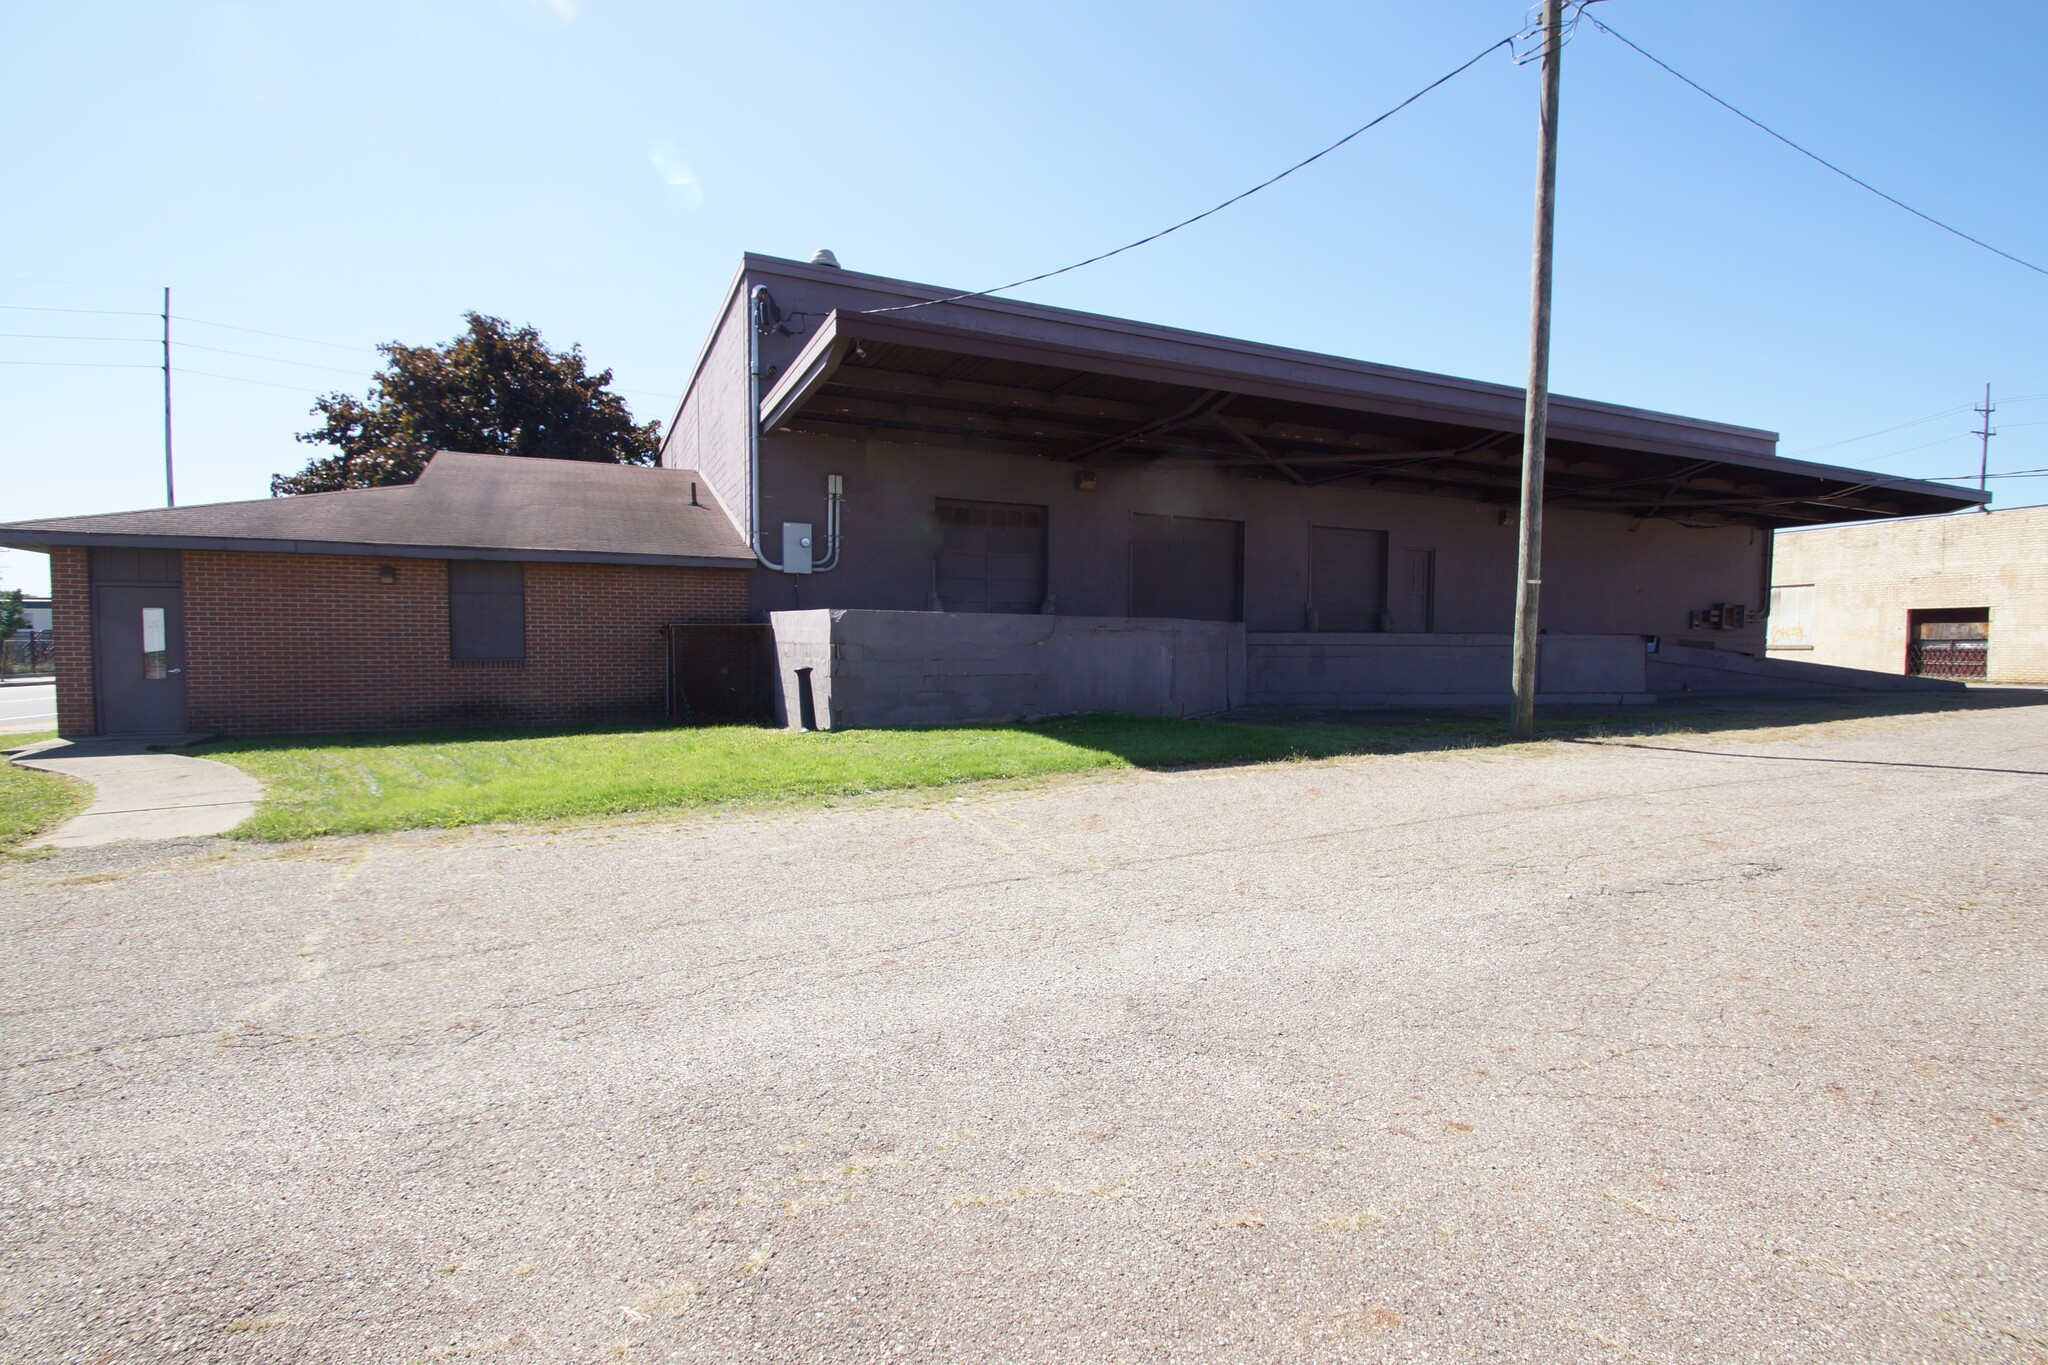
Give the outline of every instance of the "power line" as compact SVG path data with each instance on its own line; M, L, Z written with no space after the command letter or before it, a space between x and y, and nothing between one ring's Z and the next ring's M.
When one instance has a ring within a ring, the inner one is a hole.
M1946 407L1936 413L1928 413L1923 417L1913 417L1913 420L1857 436L1848 436L1842 440L1832 440L1823 446L1805 446L1799 450L1788 450L1785 457L1795 461L1811 454L1820 454L1825 450L1834 450L1839 446L1851 446L1861 440L1871 440L1877 436L1889 436L1894 432L1901 432L1949 417L1975 410L1967 403L1959 403L1953 407ZM2037 403L2048 398L2048 393L2022 393L2014 399L2003 399L2008 406L2014 403ZM2037 422L2007 422L2006 426L2043 426ZM1865 457L1877 460L1889 460L1891 454L1876 454ZM1893 454L1907 454L1907 450L1894 450ZM1913 446L1913 450L1925 450L1926 446ZM1927 442L1927 444L1942 444L1942 442Z
M1792 454L1793 458L1828 450L1921 425L1970 410L1968 405L1957 405L1926 416L1856 437L1848 438L1817 446L1805 448Z
M108 336L69 334L29 334L6 332L0 332L0 338L13 339L27 339L102 342L128 341L154 344L156 338L128 336Z
M342 315L297 305L281 305L274 300L255 300L181 287L177 291L183 296L214 300L251 308L335 321L345 321ZM7 275L0 275L0 282L17 283L109 290L124 292L154 291L160 286L138 283L123 283L104 281L67 280Z
M275 382L188 368L173 365L174 373L208 377L242 383L284 389L301 393L322 394L323 390L308 388L297 385L281 384Z
M0 309L11 311L27 311L72 314L159 318L162 314L151 311L62 308L58 307L0 304Z
M199 325L334 348L369 353L375 352L377 348L345 343L339 343L223 323L174 314L173 320Z
M309 368L362 377L364 371L360 369L351 369L294 360L248 352L207 346L187 341L177 343L180 349L194 350L255 359L263 362Z
M1275 184L1332 153L1471 68L1499 48L1506 47L1513 55L1514 36L1493 42L1453 70L1446 73L1371 120L1291 166L1208 209L1138 239L1074 263L990 288L906 304L860 310L864 314L892 313L998 294L1077 270L1151 243L1203 220Z
M132 368L159 369L159 365L144 363L44 361L0 359L0 364L47 367L86 368Z
M1743 111L1661 60L1596 17L1586 14L1585 19L1602 32L1616 39L1691 88L1780 142L1869 192L1928 223L2036 273L2048 276L2048 268L2028 261L1978 238L1898 199L1796 142Z
M2033 477L2048 475L2048 468L1995 472L1981 476L1990 479ZM1927 481L1938 482L1949 482L1972 479L1980 476L1975 470L1961 474L1941 476L1935 476Z
M1892 459L1904 455L1946 444L1963 438L1969 433L1956 433L1923 444L1873 457L1863 457L1872 462L1879 462Z
M0 364L23 366L73 368L119 368L161 370L161 365L145 363L45 361L0 359ZM322 390L188 368L173 365L173 373L195 375L290 390L297 392L319 394Z

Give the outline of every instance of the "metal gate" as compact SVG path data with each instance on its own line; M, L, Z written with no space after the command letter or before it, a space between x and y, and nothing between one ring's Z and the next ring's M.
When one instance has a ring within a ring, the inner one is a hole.
M772 627L765 624L684 624L663 627L667 648L668 670L667 717L686 723L763 723L773 720L776 668Z
M1988 641L1978 640L1928 640L1909 641L1908 673L1925 677L1968 680L1982 680L1987 677Z
M1982 680L1987 678L1990 617L1988 608L1915 609L1908 614L1907 672L1913 675L1943 679Z

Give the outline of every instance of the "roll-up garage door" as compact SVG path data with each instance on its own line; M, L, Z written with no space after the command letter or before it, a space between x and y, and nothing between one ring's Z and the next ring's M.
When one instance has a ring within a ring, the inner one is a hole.
M1242 522L1137 513L1132 516L1131 571L1131 612L1132 616L1231 621L1242 620Z
M935 586L943 610L956 612L1037 614L1046 598L1046 509L1041 506L939 499L935 511L942 538L935 567Z
M1311 530L1311 601L1317 616L1317 628L1323 631L1373 632L1385 629L1388 604L1387 581L1387 534L1383 531L1315 526Z

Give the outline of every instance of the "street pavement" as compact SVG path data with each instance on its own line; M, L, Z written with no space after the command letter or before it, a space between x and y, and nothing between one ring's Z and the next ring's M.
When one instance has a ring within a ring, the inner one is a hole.
M55 687L52 679L10 678L0 682L0 735L56 730Z
M5 1089L0 1121L0 1357L36 1361L2048 1361L2048 1067L2048 708L2021 707L1753 732L1130 775L765 815L236 846L213 841L76 851L0 864Z

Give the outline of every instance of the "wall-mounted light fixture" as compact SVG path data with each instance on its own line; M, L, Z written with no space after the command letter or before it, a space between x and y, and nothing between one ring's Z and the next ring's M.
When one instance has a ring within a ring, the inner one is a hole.
M397 582L397 572L396 567L388 564L379 566L377 570L377 581L383 585L391 585Z
M1075 477L1075 486L1077 490L1086 491L1095 489L1097 485L1096 475L1090 471L1079 471Z

